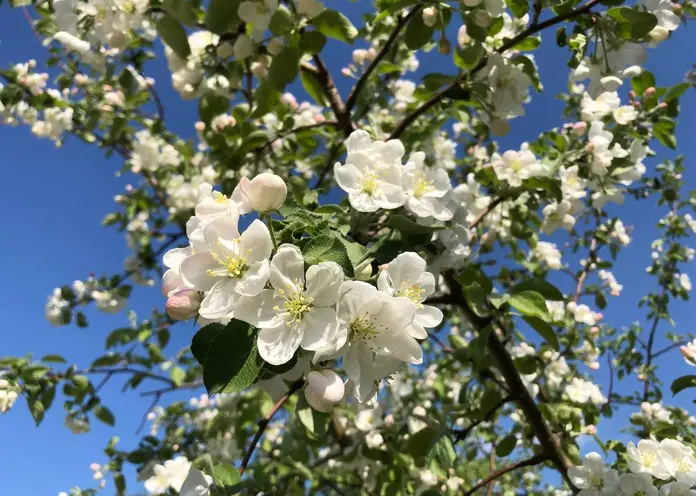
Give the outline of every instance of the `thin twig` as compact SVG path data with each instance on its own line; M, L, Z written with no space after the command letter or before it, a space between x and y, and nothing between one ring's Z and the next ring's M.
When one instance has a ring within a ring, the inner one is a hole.
M667 346L664 348L654 353L653 354L653 359L658 357L676 348L687 345L690 341L689 340L685 340L683 341L679 341Z
M172 385L172 386L156 390L147 391L140 393L141 397L156 395L160 395L171 392L186 389L196 389L204 385L202 381L195 381L197 382L184 383L177 385Z
M456 88L463 82L477 73L484 68L487 63L488 58L484 58L473 68L467 73L463 75L454 82L441 90L407 116L399 123L388 139L396 139L420 116L426 112L435 105L442 101L450 91ZM496 52L502 53L515 46L530 36L539 32L546 28L554 25L574 18L589 12L593 7L601 2L601 0L591 0L579 8L554 17L535 25L531 25L526 29L513 38L504 43Z
M269 413L262 419L258 423L258 429L247 450L243 459L240 469L240 475L242 475L246 469L257 444L274 415L281 409L290 397L304 385L304 378L300 378L292 384L290 388L286 394L278 400Z
M312 73L316 76L331 107L334 113L339 126L347 137L353 130L353 126L350 117L350 113L346 111L346 108L330 73L320 56L317 53L312 59L316 67L306 64L301 64L301 69Z
M577 281L575 293L573 298L573 302L577 303L582 293L583 286L591 270L593 265L596 258L597 246L597 239L593 238L590 245L589 255L584 268Z
M458 431L454 432L455 436L454 443L464 440L472 430L482 423L490 421L495 415L501 407L514 400L515 396L509 395L504 397L489 410L486 414L483 419L473 421L470 425L463 429Z
M454 350L449 346L444 343L436 334L428 332L428 338L429 338L434 342L440 346L443 352L448 353L453 353Z
M536 455L524 460L522 460L502 468L492 473L463 494L466 496L470 496L480 489L491 483L500 477L510 472L520 468L537 465L545 462L548 458L545 454L539 454L541 455Z
M401 31L407 24L409 20L423 8L423 6L416 6L406 15L401 17L393 31L379 52L352 89L345 103L345 111L349 113L353 109L362 90L372 74L382 60L391 49Z

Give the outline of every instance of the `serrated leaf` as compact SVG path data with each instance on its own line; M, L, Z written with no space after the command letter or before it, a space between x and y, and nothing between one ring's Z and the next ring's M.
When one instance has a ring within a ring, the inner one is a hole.
M102 405L99 405L94 408L93 412L97 418L104 423L110 426L115 426L115 418L112 412L106 407Z
M552 327L541 319L536 317L524 317L524 319L553 349L557 351L559 350L559 342L557 337Z
M237 14L238 8L241 0L210 0L206 12L204 23L208 30L216 34L220 35L232 30L233 27L239 24L240 20Z
M685 389L689 388L696 387L696 375L687 375L678 378L673 381L670 387L673 395L677 394Z
M508 303L525 316L532 317L536 317L544 321L550 320L545 298L539 293L535 291L528 291L523 291L511 295Z
M532 278L520 282L510 289L510 294L519 293L525 291L534 291L542 295L546 300L557 301L562 301L564 298L563 294L552 284L545 280L540 278Z
M49 354L42 357L41 361L45 362L62 363L66 363L66 360L61 355L55 354Z
M516 446L517 442L517 437L511 434L502 439L497 445L495 450L497 457L505 457L509 455L513 451Z
M419 224L403 215L397 214L390 217L388 221L388 225L406 234L429 234L445 228L441 225L434 225L428 226Z
M233 486L241 481L241 478L238 470L233 464L224 463L213 466L213 476L216 486L225 487Z
M326 106L326 98L323 91L323 87L315 74L305 71L301 71L300 76L300 80L305 91L321 106Z
M305 262L309 265L313 265L325 261L331 261L337 263L348 277L354 277L354 269L345 247L341 240L336 237L325 235L312 238L303 246L302 251Z
M181 23L169 15L165 15L157 22L157 31L167 45L182 59L186 59L191 52L186 32Z
M327 9L319 15L315 17L311 20L311 24L315 26L318 31L329 37L351 44L358 35L358 31L348 18L336 11L331 9Z
M225 327L221 324L217 323L213 323L203 327L195 334L192 340L191 349L192 353L198 362L203 365L209 349L212 344L215 340L219 333L223 331Z
M263 362L259 359L256 344L257 334L253 328L246 323L233 319L215 338L209 347L205 358L203 376L204 384L209 394L236 392L242 391L252 384L256 378Z

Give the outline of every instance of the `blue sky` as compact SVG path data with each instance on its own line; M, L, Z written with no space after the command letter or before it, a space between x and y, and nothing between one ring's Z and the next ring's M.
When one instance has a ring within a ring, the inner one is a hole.
M60 150L49 141L35 139L27 127L0 127L1 168L0 205L5 213L2 251L5 261L6 283L0 286L0 309L4 310L2 355L13 355L59 353L83 367L103 350L104 337L111 329L127 325L126 313L104 316L89 308L87 313L91 326L84 330L73 326L54 330L43 317L46 298L54 287L87 277L91 273L119 273L128 252L121 234L100 226L101 218L114 207L113 196L123 191L128 179L114 177L121 164L119 158L105 159L101 151L70 138ZM5 449L0 450L3 494L54 495L76 484L85 487L91 483L90 463L105 461L100 451L112 435L120 435L124 446L132 446L136 439L134 432L149 404L136 395L121 396L118 380L104 389L104 402L116 412L117 424L114 429L95 422L89 435L75 436L62 426L64 414L59 397L39 430L35 427L22 400L10 414L0 417L0 434ZM649 244L656 235L654 224L662 214L650 200L623 210L624 222L635 227L633 244L626 249L615 273L625 288L622 296L611 300L606 319L616 326L643 319L635 304L654 280L643 273L650 256ZM565 89L567 52L554 46L552 30L543 36L549 42L535 53L546 90L527 107L527 116L512 121L512 131L502 142L503 147L518 148L521 141L534 139L539 131L560 125L561 103L554 96ZM19 9L0 8L0 67L35 58L41 67L47 54ZM683 47L696 46L696 31L682 27L660 48L651 50L647 68L656 74L659 86L680 82L693 61ZM172 90L166 66L159 60L150 66L167 109L168 124L173 130L190 136L196 113L195 103L181 101ZM682 100L682 114L677 132L680 152L687 155L686 182L692 187L696 186L696 176L691 169L696 145L693 140L696 128L696 92L690 91ZM131 306L142 316L163 303L157 289L134 290ZM325 60L334 74L350 61L350 48L332 42ZM677 353L662 357L664 382L689 371ZM452 71L452 64L433 53L422 56L420 73ZM694 305L676 305L677 331L687 332ZM347 9L357 24L359 12L369 7L368 0L351 3L328 0L327 5ZM191 340L191 328L186 324L174 330L172 354ZM618 419L599 426L602 437L625 422ZM340 92L346 95L352 83L339 75L335 78ZM302 101L308 98L297 84L292 88ZM682 406L689 407L689 393L683 393ZM674 153L658 148L660 159ZM600 373L598 381L606 388L606 378Z

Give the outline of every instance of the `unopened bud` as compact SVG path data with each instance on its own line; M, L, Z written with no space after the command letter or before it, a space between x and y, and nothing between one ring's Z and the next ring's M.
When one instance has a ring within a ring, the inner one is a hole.
M438 44L438 52L443 55L445 55L449 54L451 49L451 45L447 38L444 36L442 36L439 41Z
M427 27L432 27L436 24L437 20L437 14L436 10L432 7L428 7L422 10L422 16L423 22Z
M345 392L345 387L343 381L340 376L331 370L322 370L320 371L310 371L307 375L307 386L305 389L305 397L310 406L314 409L321 412L330 412L336 404L342 400Z
M583 136L585 133L587 129L587 123L583 121L581 121L573 124L572 129L572 131L575 136Z
M650 97L655 95L656 93L656 88L654 87L650 87L646 89L643 94L644 97Z
M493 135L501 137L507 135L510 131L510 124L506 120L500 119L495 119L490 123L489 127Z
M591 424L586 427L586 432L591 435L595 435L597 431L597 429L595 425L594 425Z
M492 18L490 14L485 10L480 9L473 12L473 18L474 22L477 26L487 28L492 22Z
M251 180L245 177L242 178L239 184L235 189L232 196L241 203L240 213L247 213L251 211L266 212L276 210L282 206L287 196L287 187L282 178L272 173L263 173L256 176Z
M637 101L635 101L634 100L633 105L636 108L640 108L641 106L641 102Z
M194 126L197 132L202 132L205 130L206 126L204 122L201 121L197 121Z
M693 350L687 346L680 346L680 351L682 355L685 359L693 361L696 359L696 355L695 355Z
M284 47L283 40L280 38L274 38L267 44L267 50L270 55L275 56L281 52Z
M187 320L196 316L200 307L201 300L200 296L196 291L189 289L183 289L171 295L167 300L165 307L167 315L175 320Z
M595 335L599 333L600 332L600 328L597 326L592 326L590 329L590 333L595 334Z
M226 59L232 57L234 54L234 49L233 45L229 42L222 42L217 48L216 52L218 56L222 59Z
M457 33L457 40L460 47L463 48L470 43L471 43L471 38L468 34L467 30L466 25L462 25L459 29Z
M666 40L669 36L669 30L661 26L656 26L648 33L648 37L654 41L660 42Z

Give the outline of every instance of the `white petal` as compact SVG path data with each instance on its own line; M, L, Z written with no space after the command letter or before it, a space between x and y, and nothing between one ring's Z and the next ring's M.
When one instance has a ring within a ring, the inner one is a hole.
M187 287L201 291L208 291L216 282L219 278L208 274L207 270L220 268L220 265L213 258L210 252L197 253L185 259L182 263L180 269L180 274L183 282Z
M306 275L306 295L313 298L313 305L320 307L324 307L336 304L340 287L343 282L344 276L343 271L337 263L333 262L322 262L308 268Z
M377 211L380 207L377 205L372 197L364 193L349 193L349 201L352 207L356 210L360 212L364 212L368 213Z
M286 290L291 288L295 288L298 282L304 284L304 260L299 248L293 245L287 244L283 244L278 249L276 254L271 261L270 272L270 279L272 286L276 289Z
M425 328L414 320L406 329L407 331L413 338L422 340L427 338L428 334Z
M259 220L254 220L241 236L241 255L248 259L250 264L270 258L273 247L273 243L267 226Z
M203 231L206 243L211 251L215 251L218 250L218 242L222 242L233 243L239 236L238 225L233 219L226 217L218 217L206 223Z
M331 346L339 336L339 328L336 313L334 309L325 307L314 307L305 315L303 320L304 334L301 344L302 348L311 351L316 351ZM340 343L341 346L346 343Z
M234 304L240 296L234 291L237 281L229 278L219 279L207 294L201 303L199 311L200 315L209 319L217 319L223 317L233 310Z
M236 302L234 310L235 318L246 322L256 327L267 328L284 325L284 320L274 308L277 306L282 308L283 300L275 296L275 293L271 290L262 290L258 295L251 297L243 296Z
M424 305L424 306L417 308L415 314L414 321L424 327L431 328L438 326L442 322L443 318L443 314L441 310L433 306Z
M367 132L363 130L357 130L352 132L349 137L345 140L344 144L348 153L350 153L369 147L373 142L373 141Z
M379 298L375 298L376 289L371 285L365 282L359 281L346 281L341 286L339 292L338 315L339 319L347 323L351 321L354 316L364 313L363 310L367 302L374 301L380 302Z
M260 356L267 362L273 365L280 365L286 363L293 357L299 346L303 336L295 326L289 326L282 324L274 328L262 328L259 333L257 343Z
M407 252L399 255L392 261L388 265L387 271L391 279L393 286L397 288L405 283L414 284L419 280L426 267L426 261L414 252Z
M183 260L192 255L192 250L190 246L183 248L175 248L170 250L164 255L163 259L163 263L167 268L174 269L178 269L183 261Z
M356 167L350 164L343 165L335 164L334 169L334 176L340 188L349 193L356 193L360 191L359 177L359 173Z
M255 296L261 292L269 279L270 271L270 266L268 260L264 260L250 265L236 286L236 291L240 294L246 296Z

